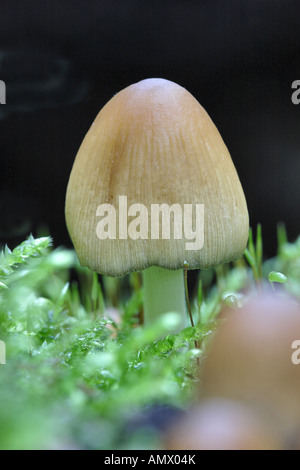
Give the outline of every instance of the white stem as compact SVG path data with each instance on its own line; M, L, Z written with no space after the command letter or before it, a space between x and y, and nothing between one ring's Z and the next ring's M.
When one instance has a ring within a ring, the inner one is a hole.
M145 325L152 324L157 318L166 313L173 312L180 313L182 320L175 333L180 331L187 326L187 314L185 293L184 280L184 270L169 270L161 267L153 266L143 271L144 297L144 321Z

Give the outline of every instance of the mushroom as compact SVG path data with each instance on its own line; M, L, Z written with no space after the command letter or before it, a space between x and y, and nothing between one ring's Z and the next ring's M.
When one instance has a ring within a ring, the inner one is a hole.
M199 393L200 400L215 399L237 400L252 408L272 424L273 428L279 430L284 439L289 439L295 432L299 433L300 425L300 405L299 401L300 389L300 366L293 363L293 347L295 340L299 340L300 334L300 305L296 300L284 294L270 294L264 292L246 302L243 307L235 310L226 309L222 315L222 320L209 346L206 357L202 365Z
M285 447L281 436L264 417L255 410L248 406L235 400L217 399L209 399L197 404L196 404L188 410L169 428L163 437L164 449L169 450L281 450Z
M244 193L229 153L216 127L204 109L187 90L173 82L163 79L154 78L142 80L120 91L102 108L82 142L71 172L66 195L66 221L68 230L81 264L99 273L110 276L121 277L133 271L143 271L144 295L144 323L151 323L164 312L177 311L183 320L179 328L185 327L187 314L183 274L186 265L189 269L207 269L241 257L246 247L248 237L249 219Z

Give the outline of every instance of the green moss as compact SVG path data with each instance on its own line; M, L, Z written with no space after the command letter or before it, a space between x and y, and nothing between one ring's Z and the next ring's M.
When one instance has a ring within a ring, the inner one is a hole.
M31 237L13 250L6 247L0 255L0 340L6 343L6 365L0 365L1 382L0 395L0 449L82 448L87 449L159 448L161 426L151 416L150 410L161 409L159 418L167 424L170 416L188 407L193 400L198 378L197 368L205 351L206 344L218 323L218 315L224 305L235 307L243 303L248 289L257 287L257 282L286 290L300 297L300 238L291 244L280 227L278 255L270 260L263 260L261 230L257 232L259 237L255 247L251 236L245 259L212 272L199 272L198 288L190 302L194 324L173 335L176 315L171 312L147 327L142 326L143 291L138 273L120 280L104 278L80 267L74 251L52 247L51 237L36 239Z

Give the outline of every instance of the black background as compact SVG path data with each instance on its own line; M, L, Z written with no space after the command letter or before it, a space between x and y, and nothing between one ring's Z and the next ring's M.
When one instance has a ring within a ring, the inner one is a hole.
M66 187L73 161L84 136L101 107L119 90L144 78L160 77L175 81L189 90L206 109L217 126L230 152L240 177L248 203L251 227L262 222L265 254L271 255L275 253L277 221L284 221L291 241L300 233L299 211L300 201L300 107L291 103L292 82L300 78L300 2L288 0L105 0L0 0L0 79L7 83L7 104L0 107L0 243L8 243L11 248L31 232L37 236L43 228L50 231L56 246L62 244L71 246L64 219L64 204Z

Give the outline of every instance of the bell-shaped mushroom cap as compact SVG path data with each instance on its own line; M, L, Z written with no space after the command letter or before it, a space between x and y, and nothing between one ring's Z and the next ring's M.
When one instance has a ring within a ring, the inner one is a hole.
M129 272L141 270L153 265L175 270L183 267L187 263L190 269L209 268L239 258L245 249L248 237L249 219L244 193L229 153L216 127L204 109L188 91L175 83L162 79L146 79L127 87L115 95L101 110L84 139L75 160L67 189L66 206L66 220L68 229L81 264L103 274L114 276L122 276ZM100 219L96 208L108 203L114 207L116 218L115 236L100 237L96 227ZM170 238L162 236L161 225L158 240L152 232L151 209L165 203L167 208L161 220L170 216ZM124 211L135 204L144 205L147 212L139 213L135 205L126 221ZM204 221L197 216L196 205L204 207ZM126 206L119 210L120 195L126 197ZM135 220L135 236L130 236L130 223ZM197 239L194 250L186 246ZM178 211L176 217L172 211L173 203ZM182 210L182 219L178 216Z

